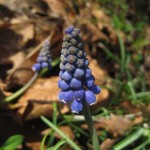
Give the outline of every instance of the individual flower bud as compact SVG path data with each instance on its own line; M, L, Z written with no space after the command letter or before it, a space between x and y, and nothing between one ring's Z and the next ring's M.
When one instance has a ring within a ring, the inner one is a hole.
M75 70L74 77L78 78L82 78L84 75L84 70L79 68L78 68Z
M78 42L76 39L72 38L70 41L72 45L76 46Z
M74 27L72 26L69 27L64 30L64 32L67 34L71 34L74 29Z
M81 86L81 81L75 78L73 78L70 83L70 87L75 88L80 88Z
M58 96L59 100L65 103L66 103L72 100L73 98L73 91L71 90L67 90L69 91L61 91Z
M72 73L70 73L66 71L65 71L62 76L62 79L68 81L69 81L74 77L70 74Z
M80 68L84 66L84 59L79 59L76 61L76 65Z
M93 86L88 89L90 90L95 94L99 94L101 91L100 87L96 85Z
M85 96L84 95L85 92L83 88L78 88L80 89L74 90L74 97L73 95L74 99L81 99Z
M70 46L68 49L68 50L70 53L71 54L76 54L78 50L75 46Z
M83 57L84 53L83 50L79 50L77 53L77 57L79 57L79 58Z
M74 64L77 58L75 55L68 55L67 58L68 62L72 64L73 62Z
M58 87L63 90L65 90L69 88L69 84L63 80L59 80L58 83Z
M65 66L65 69L69 72L71 72L75 70L75 66L71 64L67 63Z
M96 96L95 95L92 91L88 90L86 91L85 92L85 98L86 102L90 105L92 105L96 103Z
M71 107L71 109L73 113L77 113L77 114L83 109L83 105L81 101L80 100L76 100L76 99L72 102Z
M85 78L84 82L87 88L89 88L93 86L94 84L94 78L91 76L87 78Z

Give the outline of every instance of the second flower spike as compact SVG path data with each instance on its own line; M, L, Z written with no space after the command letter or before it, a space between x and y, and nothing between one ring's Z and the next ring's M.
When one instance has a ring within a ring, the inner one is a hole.
M89 63L88 59L85 57L87 56L85 51L84 50L84 46L81 38L80 29L79 29L72 26L65 29L65 36L64 34L61 56L60 70L61 69L59 76L60 76L60 81L59 79L58 85L61 90L59 94L59 100L65 103L71 103L71 108L73 113L78 113L82 110L83 106L83 101L86 101L87 104L92 105L96 102L96 99L95 94L99 94L101 90L100 90L99 86L95 85L95 80L89 67L88 68Z
M42 70L40 69L46 68L51 69L52 68L51 63L52 59L51 61L50 48L50 42L51 41L47 40L43 43L42 49L41 49L39 54L37 58L37 62L33 65L32 70L36 72L38 72Z

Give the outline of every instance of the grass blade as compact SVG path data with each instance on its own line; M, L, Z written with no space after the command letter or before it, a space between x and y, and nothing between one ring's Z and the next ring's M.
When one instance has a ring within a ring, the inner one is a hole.
M54 130L62 137L63 137L70 146L76 150L81 150L81 148L75 143L70 139L60 130L59 131L59 127L58 129L52 122L50 122L46 117L42 116L40 117L42 121Z
M133 142L137 140L137 139L143 135L144 131L144 130L145 129L141 128L137 130L129 136L122 141L116 145L114 146L113 150L121 150L129 145Z

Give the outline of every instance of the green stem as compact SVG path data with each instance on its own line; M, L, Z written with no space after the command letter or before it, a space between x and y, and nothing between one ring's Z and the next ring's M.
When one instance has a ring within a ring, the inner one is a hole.
M34 75L28 83L19 90L13 94L7 97L2 100L2 103L9 102L15 99L25 92L32 84L33 82L34 84L34 82L38 76L38 73L35 73Z
M89 107L85 101L84 99L83 102L83 113L89 129L90 133L90 134L92 138L93 149L95 150L99 150L100 149L98 136L96 132L96 131L93 121L91 113L89 109Z
M68 137L60 130L58 129L60 128L58 128L51 122L45 117L43 116L39 117L43 120L42 121L54 130L61 136L65 139L68 144L70 144L70 146L76 150L81 150L81 148Z

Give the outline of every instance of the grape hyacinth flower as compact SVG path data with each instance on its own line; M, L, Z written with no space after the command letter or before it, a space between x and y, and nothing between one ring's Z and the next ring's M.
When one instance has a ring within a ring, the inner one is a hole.
M36 72L38 72L42 70L40 69L46 68L51 69L52 68L51 63L52 59L51 61L50 48L50 42L51 41L47 40L43 43L43 45L42 49L41 49L39 54L37 58L37 62L33 65L32 70Z
M92 105L96 103L96 98L95 94L96 94L100 93L101 89L100 90L99 86L95 85L95 79L90 68L87 66L89 66L89 62L87 58L86 57L86 53L84 50L84 46L81 38L80 29L79 29L72 26L65 29L65 34L63 40L62 49L61 53L60 74L59 72L60 79L58 82L58 86L61 90L58 97L60 101L64 102L65 103L71 103L71 108L73 113L79 113L83 108L83 100L84 102L85 100L88 105Z

